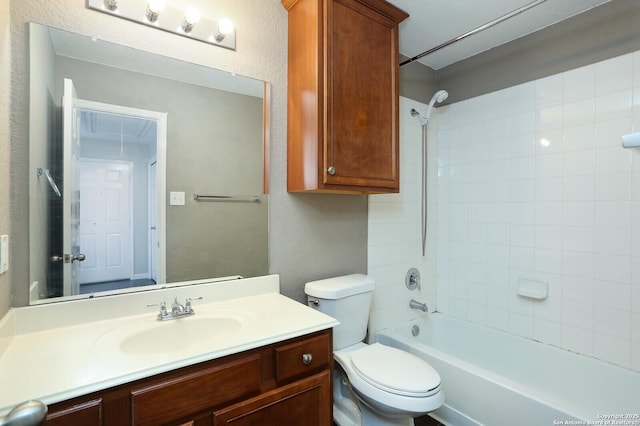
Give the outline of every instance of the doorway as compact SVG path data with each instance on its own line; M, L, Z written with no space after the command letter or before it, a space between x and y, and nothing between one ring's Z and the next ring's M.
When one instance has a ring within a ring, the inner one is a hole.
M78 293L83 294L101 291L109 291L164 282L165 277L164 264L164 204L165 168L158 159L165 157L166 131L166 114L101 103L78 100L76 106L80 144L80 151L75 168L79 177L80 207L79 245L84 259L78 266ZM156 164L152 171L148 166L152 163ZM152 217L156 223L151 224Z

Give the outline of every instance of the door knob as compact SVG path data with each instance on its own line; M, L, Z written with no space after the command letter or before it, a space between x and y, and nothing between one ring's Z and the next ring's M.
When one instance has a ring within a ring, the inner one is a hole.
M42 424L46 415L48 410L46 405L39 401L32 400L20 404L12 409L6 416L0 418L0 426L8 425L9 426L34 426Z
M330 175L335 175L335 173L336 171L334 166L330 166L329 168L328 166L327 173Z
M86 256L85 255L80 253L81 254L74 255L66 254L64 255L64 259L65 263L71 263L75 261L79 261L80 262L86 260ZM54 261L53 257L51 261ZM56 257L58 256L54 256L54 258Z

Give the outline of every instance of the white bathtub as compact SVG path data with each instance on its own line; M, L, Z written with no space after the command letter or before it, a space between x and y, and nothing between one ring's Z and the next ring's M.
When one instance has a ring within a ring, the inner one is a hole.
M378 342L414 353L432 365L441 375L446 404L431 414L445 424L458 426L475 425L500 426L534 426L576 424L640 425L640 373L567 351L434 312L421 320L376 333ZM415 338L411 330L416 326L421 330Z

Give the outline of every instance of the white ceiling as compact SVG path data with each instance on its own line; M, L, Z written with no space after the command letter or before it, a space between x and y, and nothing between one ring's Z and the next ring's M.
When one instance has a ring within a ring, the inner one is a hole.
M410 58L466 33L508 13L529 4L533 0L387 0L391 3L410 14L409 18L400 24L400 53ZM436 70L484 51L531 33L607 2L611 0L547 0L513 17L485 30L420 59L419 62Z

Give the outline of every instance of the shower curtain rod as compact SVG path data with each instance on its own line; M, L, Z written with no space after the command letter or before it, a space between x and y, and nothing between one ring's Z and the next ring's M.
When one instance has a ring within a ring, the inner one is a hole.
M470 36L478 33L495 25L511 18L525 11L546 1L547 0L536 0L530 3L512 11L483 25L457 37L445 42L403 62L399 66L401 67L410 63L416 60L440 50L466 38Z

